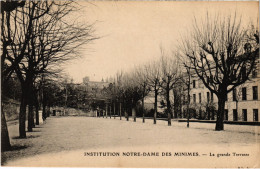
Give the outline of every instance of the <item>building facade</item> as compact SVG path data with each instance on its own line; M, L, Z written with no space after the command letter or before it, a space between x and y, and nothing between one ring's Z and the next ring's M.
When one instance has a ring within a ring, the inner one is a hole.
M258 74L256 69L251 74L249 79L243 84L237 87L232 91L228 93L225 106L224 120L229 121L260 121L259 117L260 103L259 97L260 93L259 89L260 79L259 72ZM210 120L216 120L216 113L218 104L218 100L217 96L208 90L200 79L194 75L191 77L190 92L190 100L189 109L191 113L190 117L192 118ZM185 103L182 110L185 115L187 107L187 95L187 91L186 94L182 96Z

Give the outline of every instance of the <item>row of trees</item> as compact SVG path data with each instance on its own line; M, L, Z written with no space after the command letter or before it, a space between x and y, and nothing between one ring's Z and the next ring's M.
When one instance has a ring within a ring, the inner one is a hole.
M150 95L154 97L154 110L153 114L154 124L156 124L156 119L158 111L158 99L159 95L163 95L166 102L165 106L168 119L168 125L171 125L171 119L173 115L172 110L172 106L171 93L175 89L177 90L183 76L181 69L180 64L174 57L167 56L166 52L161 48L161 56L159 60L151 62L145 65L141 65L128 72L118 72L114 79L114 83L109 86L106 90L107 97L109 97L109 102L113 104L119 103L120 110L122 108L127 116L131 112L135 122L136 120L136 112L137 106L140 102L143 119L143 122L145 122L145 115L144 100L146 96Z
M7 85L11 77L17 77L21 86L20 108L19 119L19 138L26 138L26 132L25 126L26 118L26 110L28 105L28 131L31 131L34 126L34 108L36 111L36 124L39 124L39 100L43 103L43 114L46 114L47 94L48 88L53 87L51 81L56 78L60 70L60 64L71 59L78 57L78 47L88 43L96 39L92 34L93 30L92 25L80 24L75 21L71 22L67 17L72 15L75 10L78 10L76 2L70 1L8 1L1 1L1 13L2 17L1 34L2 50L1 61L2 87ZM10 149L10 145L7 127L6 126L5 116L2 110L2 142L1 140L2 151ZM39 95L42 95L41 99L39 99Z
M243 28L242 23L242 19L234 15L227 16L223 17L219 16L214 17L207 14L203 20L199 21L195 18L193 24L192 30L188 30L187 35L182 37L179 43L178 50L167 56L165 52L161 47L161 53L160 60L139 66L132 71L124 73L119 73L116 75L112 99L123 103L127 111L127 106L131 105L132 110L136 106L137 102L141 100L142 104L142 110L144 113L144 99L148 94L152 92L154 97L154 124L156 124L157 110L157 104L158 94L162 94L166 101L166 110L168 117L168 125L171 125L172 110L170 96L172 90L176 97L178 92L182 87L188 96L188 107L190 102L190 87L192 75L198 77L203 83L208 90L216 95L218 99L218 107L216 125L216 130L224 130L224 111L227 94L237 87L245 83L250 77L252 70L256 70L259 56L259 33L258 26L251 25L249 28ZM175 103L179 101L175 96ZM134 119L135 122L135 113L133 113ZM143 113L143 122L145 121Z

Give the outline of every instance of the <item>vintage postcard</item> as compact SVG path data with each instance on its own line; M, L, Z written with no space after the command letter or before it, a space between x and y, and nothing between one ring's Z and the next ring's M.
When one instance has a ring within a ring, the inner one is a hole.
M55 167L114 168L260 168L260 123L259 112L260 108L259 35L259 1L87 1L82 0L74 1L40 1L36 0L26 1L2 0L1 5L1 153L1 167Z

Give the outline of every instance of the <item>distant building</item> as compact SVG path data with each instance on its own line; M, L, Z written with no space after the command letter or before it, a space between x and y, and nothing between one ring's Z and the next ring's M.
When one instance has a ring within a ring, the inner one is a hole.
M154 95L151 91L148 95L148 96L145 97L144 102L144 107L148 110L154 109L154 104L155 100ZM162 102L166 103L164 102L166 102L163 96L162 95L158 95L157 102L157 109L158 113L164 113L166 108L163 104L162 106Z
M67 89L67 95L69 104L72 108L73 106L75 107L85 109L90 109L90 107L93 102L95 103L98 101L104 100L105 95L105 91L104 89L108 88L108 87L110 83L102 81L98 82L99 81L90 81L89 77L84 77L83 79L83 83L72 83L68 84Z
M83 84L80 84L81 87L83 87L88 91L100 90L104 88L104 87L108 87L110 83L108 82L104 82L103 78L102 77L102 81L90 81L89 76L88 78L87 76L83 78Z
M89 81L89 77L87 76L83 78L83 84L87 84Z

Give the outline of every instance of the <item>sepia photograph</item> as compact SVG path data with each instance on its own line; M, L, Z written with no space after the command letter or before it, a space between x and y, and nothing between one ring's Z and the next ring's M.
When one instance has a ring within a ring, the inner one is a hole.
M1 0L1 163L1 167L43 167L122 168L260 168L260 108L259 33L259 1L135 1L47 0Z

